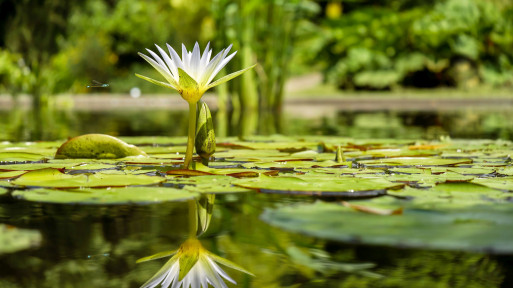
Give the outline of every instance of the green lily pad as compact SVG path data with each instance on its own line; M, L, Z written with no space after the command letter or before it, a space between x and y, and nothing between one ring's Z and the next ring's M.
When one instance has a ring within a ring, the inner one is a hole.
M465 182L463 183L445 183L437 185L430 189L417 189L408 187L405 189L392 191L388 191L387 194L400 197L406 197L411 200L413 200L415 204L424 209L428 209L440 207L446 204L453 208L462 207L468 207L474 205L494 205L497 203L511 203L508 199L510 195L499 190L472 183Z
M100 173L101 172L96 173L72 175L63 173L59 169L47 168L28 172L11 182L16 185L21 186L49 187L58 188L91 187L120 187L132 185L147 185L159 183L165 181L164 177L140 175L112 175Z
M400 157L396 158L391 158L375 160L366 160L356 161L360 164L369 167L378 167L399 166L403 167L416 166L426 167L433 166L448 166L460 164L468 164L472 163L472 159L449 159L433 157L432 158L422 157L405 157L403 158Z
M42 238L39 231L24 229L16 228L16 227L3 224L0 224L0 255L8 253L11 253L37 246L41 243Z
M448 171L455 172L464 175L485 175L494 173L496 170L495 168L473 167L433 167L431 169L433 173L447 172Z
M0 195L3 195L7 193L9 191L7 189L0 187Z
M188 191L194 192L205 193L218 194L231 193L252 192L253 190L246 188L235 186L231 183L238 179L228 176L210 175L203 176L198 176L186 178L181 178L173 177L167 179L166 183L174 185Z
M0 149L0 153L24 153L37 154L42 155L49 158L53 156L55 153L55 149L54 147L48 148L39 147L35 147L31 145L26 145L28 146L16 146Z
M332 160L319 162L313 161L304 161L298 160L300 161L289 161L267 162L258 162L248 163L242 164L243 167L248 168L273 169L293 169L319 167L347 167L352 164L349 162L338 163Z
M495 205L491 210L489 206L473 206L466 209L446 209L432 210L418 209L414 205L405 206L402 214L387 216L363 213L339 204L317 202L313 204L306 204L266 210L261 217L265 222L289 231L305 234L320 238L352 243L435 249L463 250L499 253L513 253L513 224L511 217L513 210L513 205ZM397 201L396 206L400 207L402 203Z
M100 134L87 134L72 138L60 146L55 155L56 159L77 158L110 159L121 158L131 156L148 156L144 152L135 146L128 144L117 138L108 135Z
M300 194L320 196L334 196L357 197L362 197L380 195L384 194L386 189L392 189L402 187L402 184L392 183L383 179L377 178L366 178L327 176L281 176L273 177L262 175L257 178L241 179L234 181L233 184L238 186L257 190L261 192L271 193L292 194Z
M513 177L500 177L496 178L476 178L471 182L475 183L492 188L498 189L506 191L513 191Z
M467 176L452 172L445 172L447 173L435 174L425 173L419 174L411 174L407 175L403 174L397 174L388 176L384 176L388 181L404 183L410 185L419 185L425 187L429 186L433 186L440 183L451 182L467 182L472 180L475 178L472 176Z
M45 159L46 157L43 155L35 153L25 152L0 152L0 163L3 162L23 162L40 161Z
M0 170L9 171L13 171L22 170L29 171L42 169L46 168L50 168L72 170L96 170L109 169L117 167L115 164L106 164L93 161L89 161L85 162L83 161L77 162L77 160L70 161L66 160L53 160L46 163L15 164L5 165L0 165Z
M147 204L174 201L182 201L196 198L199 194L187 190L165 187L127 187L125 188L97 189L85 189L57 190L44 188L28 190L17 190L12 193L13 197L27 201L53 203L72 204L106 205L119 204Z
M22 170L20 171L14 171L0 172L0 179L8 179L16 177L21 175L27 172Z

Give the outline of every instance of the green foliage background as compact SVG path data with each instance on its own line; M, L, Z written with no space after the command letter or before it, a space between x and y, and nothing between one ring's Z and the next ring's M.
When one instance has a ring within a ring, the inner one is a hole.
M447 85L451 86L472 87L485 83L494 86L513 85L513 5L510 1L494 0L369 1L362 0L330 1L289 0L285 1L239 0L194 1L172 0L144 1L119 1L97 0L81 2L54 0L40 2L28 0L7 0L0 3L2 22L0 26L0 91L12 94L22 92L30 94L46 93L50 94L66 92L77 93L87 92L86 84L93 80L109 82L113 92L127 92L131 87L138 86L146 92L163 92L160 88L133 77L133 73L153 73L151 68L140 60L136 53L154 45L168 43L175 47L184 42L189 48L197 40L203 47L209 41L213 42L215 52L232 42L241 55L227 69L237 69L250 62L260 63L255 72L249 73L230 86L231 92L243 94L260 94L260 100L240 99L243 104L277 106L281 103L283 84L288 75L323 69L328 80L343 88L372 89L387 89L399 86L430 87Z
M321 20L321 35L315 57L327 61L326 74L329 80L342 88L383 89L398 86L430 87L443 86L456 86L468 88L484 83L494 86L513 85L513 79L513 3L509 1L463 0L448 0L444 1L376 1L341 1L343 7L348 9L342 15Z

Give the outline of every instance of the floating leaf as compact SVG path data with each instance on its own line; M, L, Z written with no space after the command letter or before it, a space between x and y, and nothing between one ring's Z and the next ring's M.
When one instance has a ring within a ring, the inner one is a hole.
M44 160L46 157L43 155L35 153L23 152L0 152L0 163L3 162L22 162L39 161Z
M70 139L60 146L55 155L55 158L59 159L68 158L77 158L110 159L121 158L131 156L146 156L146 153L145 153L135 146L126 143L117 138L108 135L100 134L87 134L79 136Z
M231 185L233 184L231 183L238 179L228 176L217 176L212 175L210 176L201 176L186 178L169 178L166 183L175 185L184 189L192 192L207 193L211 193L220 194L229 193L252 192L251 188L249 189Z
M433 158L421 157L406 157L402 158L391 158L375 160L366 160L356 161L360 164L369 167L377 167L400 166L422 166L426 167L433 166L447 166L461 164L468 164L472 163L472 159L448 159L432 157Z
M63 169L70 170L94 170L109 169L117 167L115 164L107 164L93 161L93 160L87 162L74 160L70 161L67 159L63 159L61 160L52 160L47 163L41 163L19 164L1 165L0 170L9 171L23 170L28 171L41 169L48 168Z
M8 191L7 189L0 187L0 195L6 194Z
M473 180L472 182L478 184L486 186L492 188L508 191L513 191L513 177L503 177L499 178L478 178Z
M341 162L339 163L331 160L327 161L318 162L314 161L304 161L298 160L300 161L286 161L264 162L255 162L242 164L242 166L247 168L274 169L290 169L307 168L328 167L348 167L352 162Z
M21 175L27 172L25 171L21 170L23 171L14 171L0 172L0 179L8 179L16 177Z
M374 196L384 194L386 189L389 189L402 187L402 184L392 183L383 179L375 178L339 177L320 176L318 177L292 176L281 176L273 177L262 175L258 178L240 179L232 183L238 186L257 190L261 192L274 193L299 194L322 196L336 196L357 197Z
M513 205L496 205L492 207L473 206L466 209L443 209L435 210L417 209L415 205L405 206L402 216L390 217L361 213L334 203L324 203L319 201L313 204L305 204L266 210L261 218L272 225L291 231L310 235L316 237L350 243L436 249L464 250L499 253L513 253L513 245L511 241L513 235L513 224L511 217L513 210ZM404 201L392 200L397 205L404 205Z
M171 201L182 201L195 198L198 194L192 192L174 188L154 187L128 187L124 188L98 189L80 189L62 190L46 189L46 188L26 190L17 190L12 193L13 197L29 201L38 202L76 204L103 205L120 204L144 204L157 203Z
M161 177L141 175L111 175L99 173L90 173L90 175L81 174L75 175L66 174L57 169L51 168L47 168L28 172L16 179L12 181L13 184L21 186L51 187L58 188L91 187L107 187L137 185L148 185L163 182L165 179Z

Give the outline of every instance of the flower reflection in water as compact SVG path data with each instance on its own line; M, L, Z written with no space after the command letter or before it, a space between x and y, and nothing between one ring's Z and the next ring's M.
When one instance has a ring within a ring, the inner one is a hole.
M237 284L218 264L221 264L225 266L248 274L254 276L252 273L232 262L210 252L204 248L196 236L205 232L210 222L214 198L214 195L208 195L191 204L189 209L195 213L190 213L191 234L190 238L183 243L178 250L158 253L154 255L139 259L137 263L143 262L168 256L173 256L154 276L141 286L141 288L166 287L179 288L179 287L188 288L208 288L210 283L214 288L223 287L228 287L224 280Z

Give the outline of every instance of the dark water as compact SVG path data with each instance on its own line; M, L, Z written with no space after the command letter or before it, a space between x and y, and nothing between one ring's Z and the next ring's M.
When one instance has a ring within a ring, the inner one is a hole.
M453 251L417 250L359 245L351 245L294 234L270 226L258 219L265 208L312 200L308 198L287 198L257 193L218 196L215 203L210 228L199 238L207 250L238 264L254 273L255 277L227 268L226 270L240 285L231 287L511 287L513 279L511 273L513 257ZM167 261L163 259L137 264L136 259L162 251L176 249L187 238L188 214L188 203L184 202L139 206L77 206L1 201L0 206L0 221L20 227L39 229L43 234L44 240L42 246L38 248L0 256L0 287L139 287L155 273ZM373 267L366 270L369 274L358 272L331 270L329 266L315 267L324 261L349 264L373 263ZM306 262L294 252L298 250L311 257Z
M314 200L307 197L293 198L254 193L217 196L210 226L200 239L205 249L240 265L255 274L255 278L226 267L228 273L239 285L233 287L513 287L513 256L454 251L440 251L347 244L310 237L281 230L264 223L259 218L264 209ZM148 205L102 206L84 206L29 203L14 201L7 196L0 196L0 222L18 227L36 229L42 232L43 241L40 247L13 253L0 255L0 288L21 287L139 287L164 265L165 259L136 264L136 259L162 251L177 249L188 237L189 203L185 202ZM458 138L494 138L513 139L513 125L507 112L425 112L421 113L384 111L371 113L341 112L332 118L306 119L285 116L281 121L282 133L292 135L310 134L347 136L361 138L413 138L436 139L443 135ZM184 136L187 128L185 113L160 110L152 111L71 112L61 111L47 111L37 115L27 110L0 111L0 140L60 139L87 133L107 133L113 135L133 135ZM236 118L228 126L229 134L235 135L238 131ZM346 268L366 263L371 267L361 271ZM334 269L334 262L347 264L344 269ZM278 128L259 127L259 131L274 131Z
M270 113L262 114L255 122L255 133L266 135L278 133L288 135L334 135L361 138L379 138L438 139L442 136L449 136L453 138L482 139L502 139L513 140L513 118L508 110L476 110L468 109L459 111L376 111L372 112L356 111L340 111L334 117L329 116L306 120L299 115L282 115L279 120L277 115ZM56 140L88 133L102 133L123 136L184 136L187 132L187 113L183 111L153 110L139 110L135 108L127 110L95 111L66 111L62 110L34 112L30 110L0 110L0 140L20 141L31 140ZM229 114L226 129L228 136L236 136L241 132L239 115ZM214 123L218 122L214 113Z

